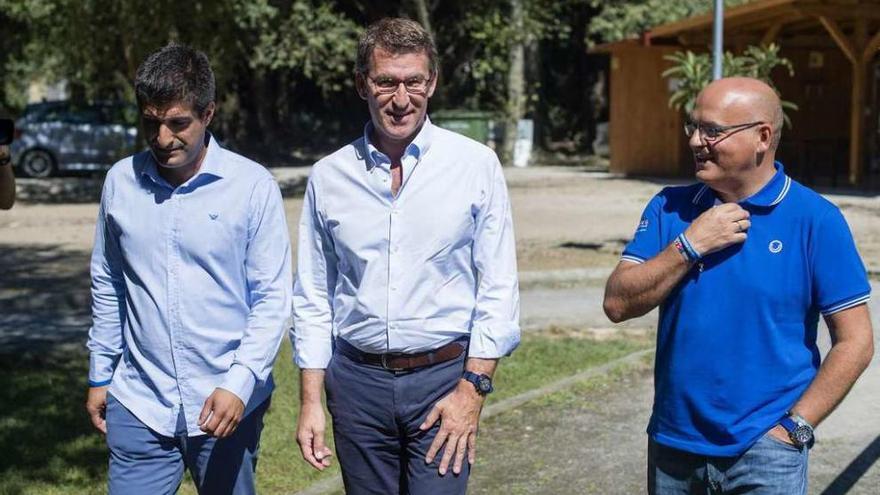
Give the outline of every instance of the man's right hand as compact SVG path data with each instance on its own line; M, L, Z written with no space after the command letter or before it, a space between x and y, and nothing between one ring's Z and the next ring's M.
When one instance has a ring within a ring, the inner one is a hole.
M98 387L89 387L85 406L94 427L104 434L107 434L105 417L106 407L106 399L109 386L102 386Z
M330 459L333 455L331 451L324 443L324 437L326 421L322 403L306 403L302 405L298 421L296 438L301 450L304 459L315 468L321 471L330 466Z
M749 212L736 203L726 203L708 210L695 219L685 232L685 235L692 246L702 257L735 244L743 243L747 237L746 232L751 225Z

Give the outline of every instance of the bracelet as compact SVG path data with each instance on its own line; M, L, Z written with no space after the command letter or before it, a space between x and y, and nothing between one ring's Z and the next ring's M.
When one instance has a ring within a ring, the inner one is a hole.
M674 241L675 247L688 263L697 263L702 257L690 243L684 233L681 233Z

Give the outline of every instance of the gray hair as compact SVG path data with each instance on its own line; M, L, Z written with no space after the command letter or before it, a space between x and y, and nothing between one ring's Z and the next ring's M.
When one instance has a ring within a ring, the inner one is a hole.
M378 46L392 54L421 53L427 53L430 71L432 77L438 73L439 67L437 50L432 37L420 24L412 20L400 18L384 18L370 25L359 40L355 72L359 74L365 74L369 72L374 49Z

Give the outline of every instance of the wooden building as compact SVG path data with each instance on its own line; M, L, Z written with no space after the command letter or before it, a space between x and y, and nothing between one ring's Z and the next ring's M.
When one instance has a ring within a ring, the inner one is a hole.
M880 107L880 69L876 56L880 42L880 0L759 0L726 10L724 24L724 49L738 54L749 45L776 43L781 47L781 55L792 61L795 73L791 78L785 70L774 72L773 79L783 98L798 105L799 110L789 112L793 127L784 129L778 156L792 175L809 184L836 185L847 184L873 188L880 185L880 141L878 137L878 118ZM667 106L675 82L662 77L661 73L671 65L663 56L679 51L710 52L712 42L713 16L712 12L656 27L637 40L628 40L597 47L592 51L610 53L610 141L611 171L636 175L681 176L693 174L693 161L682 130L683 115Z

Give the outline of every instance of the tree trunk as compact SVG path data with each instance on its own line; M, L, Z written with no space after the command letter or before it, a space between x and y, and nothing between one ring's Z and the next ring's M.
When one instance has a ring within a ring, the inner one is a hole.
M513 32L517 33L512 42L509 57L510 62L508 76L508 94L505 119L502 163L512 164L517 132L518 121L525 115L525 50L526 40L521 36L523 32L523 9L522 0L511 0L512 16L512 24L515 28Z
M426 2L426 0L412 0L418 21L423 27L433 38L434 36L430 20L430 12Z

